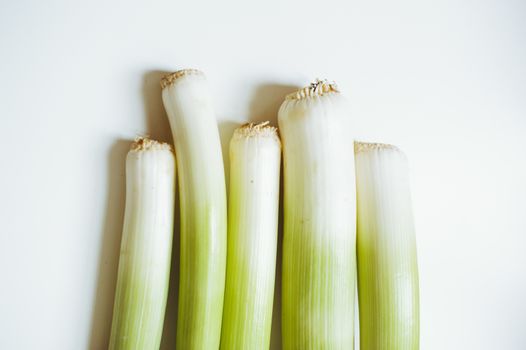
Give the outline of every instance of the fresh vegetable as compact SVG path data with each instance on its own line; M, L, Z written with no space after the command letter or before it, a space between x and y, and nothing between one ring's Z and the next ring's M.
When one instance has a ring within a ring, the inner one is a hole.
M288 96L281 106L278 116L284 156L284 227L282 293L282 333L284 349L354 349L354 312L356 280L355 244L356 216L354 153L347 151L353 149L352 127L348 105L335 86L325 81L316 82Z
M361 349L369 350L376 349L415 350L419 348L419 303L418 274L415 235L411 203L407 162L403 153L396 146L382 144L356 143L357 216L357 243L360 331Z
M176 344L178 349L217 349L220 344L220 339L225 280L227 238L226 234L227 222L225 178L218 129L205 76L201 71L186 69L165 76L161 81L163 102L168 115L174 139L179 178L181 217L180 265L179 299Z
M281 148L277 130L265 122L258 124L251 123L242 126L235 131L230 143L230 188L228 222L228 243L227 274L221 343L221 349L269 349L271 328L275 276L279 199Z
M174 218L175 178L175 160L171 147L167 144L158 142L145 138L139 138L132 146L126 158L126 195L125 214L118 271L118 275L109 350L142 349L140 350L159 349L163 326L169 280Z

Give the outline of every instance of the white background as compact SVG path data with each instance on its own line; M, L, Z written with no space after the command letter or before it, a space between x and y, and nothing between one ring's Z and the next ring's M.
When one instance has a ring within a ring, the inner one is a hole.
M351 102L355 128L349 131L350 138L399 144L410 160L421 280L421 349L524 349L526 342L526 5L523 0L428 0L316 1L259 1L225 0L212 2L53 1L0 1L0 222L0 349L105 349L108 342L124 203L124 158L132 138L144 134L171 142L167 120L161 103L159 81L162 73L192 66L206 71L213 91L224 147L237 123L247 120L274 119L283 95L317 77L335 80ZM173 348L175 336L175 289L171 288L162 349ZM279 344L279 315L275 314L273 345ZM173 269L172 286L177 280L177 269Z

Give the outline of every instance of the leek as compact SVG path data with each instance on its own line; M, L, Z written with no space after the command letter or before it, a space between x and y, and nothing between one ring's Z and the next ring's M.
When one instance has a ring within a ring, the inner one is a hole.
M380 144L357 143L356 149L357 213L357 241L360 338L361 348L366 350L375 349L414 350L419 348L419 304L418 275L415 236L409 187L408 168L405 156L395 146Z
M227 221L225 179L218 129L206 80L204 74L196 70L182 70L166 76L161 81L163 102L169 119L174 139L179 180L181 215L180 261L180 274L176 344L178 349L218 349L220 342L221 325L225 280L227 239L226 235Z
M139 138L133 145L126 158L126 193L125 214L118 271L118 276L109 349L136 349L140 350L159 349L163 327L169 279L173 230L175 190L175 160L170 145L143 138Z
M235 131L230 143L230 188L228 222L228 248L225 299L221 343L221 349L269 349L271 328L276 262L278 215L279 201L279 185L281 150L276 128L269 126L266 122L258 124L246 124Z
M278 118L283 146L284 162L284 226L282 292L282 333L284 349L354 349L354 313L356 278L355 244L356 216L354 153L345 151L353 148L353 139L349 135L349 109L345 100L334 85L323 81L318 81L288 96L280 108Z

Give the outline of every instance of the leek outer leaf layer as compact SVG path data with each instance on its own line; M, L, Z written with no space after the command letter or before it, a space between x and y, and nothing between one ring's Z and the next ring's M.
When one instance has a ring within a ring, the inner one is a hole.
M353 140L350 134L349 106L333 84L319 81L288 96L280 108L278 116L284 156L284 224L282 291L282 333L284 349L354 349L354 314L356 279L355 240L356 217L354 154L345 150L353 149Z
M393 145L357 143L356 148L357 211L357 243L360 332L360 348L367 350L385 349L400 350L415 350L419 348L419 303L418 274L415 235L411 203L407 162L405 156Z
M166 76L161 81L163 102L169 119L175 144L177 167L179 179L181 219L180 252L180 274L177 329L176 341L177 349L218 349L220 339L225 280L227 239L226 233L227 223L225 179L218 128L205 76L198 70L182 70Z
M246 124L235 131L230 143L230 187L228 221L228 248L226 284L221 343L221 349L228 350L234 349L269 350L270 341L275 275L279 202L281 147L276 128L268 126L266 122L259 124Z
M146 139L137 139L126 158L126 195L125 214L121 244L116 292L114 304L112 326L109 350L140 350L159 349L163 327L169 280L174 218L175 184L175 158L169 145Z

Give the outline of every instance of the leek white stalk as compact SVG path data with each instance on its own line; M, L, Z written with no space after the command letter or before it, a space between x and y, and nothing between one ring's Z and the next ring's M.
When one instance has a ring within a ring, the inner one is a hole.
M112 327L109 349L122 350L138 350L159 349L163 327L169 280L174 218L175 184L175 159L170 145L143 138L140 138L134 143L126 158L126 193L125 214L119 262L118 277L114 305Z
M419 303L418 276L415 234L410 195L408 168L405 156L394 146L381 144L357 143L356 148L357 211L357 241L360 337L361 349L370 350L376 349L415 350L419 348Z
M276 128L270 126L266 122L259 124L246 124L235 131L230 143L230 188L228 222L228 249L225 300L221 341L221 349L227 350L234 349L269 349L270 343L276 260L280 173L281 147Z
M169 119L174 139L179 180L181 215L180 264L180 274L176 344L178 349L217 349L220 344L221 327L225 280L227 239L226 232L227 227L226 194L223 162L218 128L206 80L204 74L196 70L182 70L166 76L161 81L163 102Z
M284 349L354 349L354 312L356 279L355 243L356 217L354 154L346 150L353 149L352 129L349 121L350 115L347 103L333 84L319 81L288 96L281 106L278 116L284 155L284 227L282 293L282 333Z

